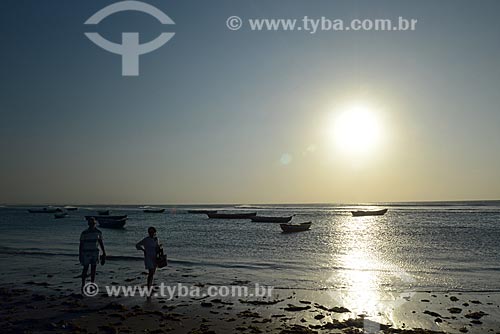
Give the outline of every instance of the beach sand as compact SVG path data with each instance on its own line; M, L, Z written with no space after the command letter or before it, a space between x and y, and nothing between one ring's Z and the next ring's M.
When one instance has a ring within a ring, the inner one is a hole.
M1 298L0 325L3 333L266 333L270 332L286 334L299 333L432 333L436 332L455 333L500 333L500 295L487 293L415 292L409 294L394 294L392 302L379 302L379 312L375 315L368 315L348 309L349 300L345 300L345 305L337 303L336 292L319 290L302 290L286 289L274 290L271 298L222 298L212 297L198 298L182 297L171 299L154 297L149 300L143 297L110 297L101 291L96 297L82 296L79 292L77 277L70 283L67 278L56 278L51 275L42 276L36 275L30 280L9 285L3 283L0 292ZM142 284L145 280L145 273L130 278L110 276L114 284ZM191 275L200 281L204 278L195 274ZM101 273L96 282L103 278ZM182 271L177 271L179 276L183 275Z

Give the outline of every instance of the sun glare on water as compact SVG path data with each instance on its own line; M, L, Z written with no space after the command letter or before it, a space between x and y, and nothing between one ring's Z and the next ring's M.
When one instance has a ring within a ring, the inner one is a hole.
M377 149L381 135L381 127L374 109L362 104L355 104L344 108L334 120L333 131L333 138L337 146L341 151L354 154L367 154Z

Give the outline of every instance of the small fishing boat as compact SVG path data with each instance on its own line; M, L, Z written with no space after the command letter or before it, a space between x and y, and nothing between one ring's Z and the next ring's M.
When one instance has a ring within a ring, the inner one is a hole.
M50 207L45 207L43 208L32 209L28 209L28 212L31 213L53 213L62 212L62 209L58 208Z
M126 219L129 217L126 215L117 215L113 216L109 215L111 216L86 216L84 217L88 220L91 218L93 218L97 220L98 221L117 220Z
M143 209L143 212L146 213L164 213L165 211L165 209L159 208L146 208L148 209Z
M367 211L351 211L352 215L356 217L361 216L380 216L385 215L386 212L387 214L388 209L381 209L383 210Z
M251 219L251 218L256 216L256 212L251 212L253 213L207 213L208 217L211 219Z
M105 216L111 215L110 214L110 210L99 210L97 211L98 215Z
M68 213L66 212L58 212L54 214L54 218L57 219L59 219L64 218L68 216Z
M98 222L99 226L103 228L123 228L126 223L127 219L128 218L125 218L121 219L110 219L112 220L104 219L99 219Z
M120 215L118 216L86 216L84 217L88 220L94 218L98 223L100 227L107 228L122 228L125 224L129 216L125 215Z
M79 209L77 207L69 206L65 206L64 209L68 211L75 211Z
M251 220L254 222L260 222L279 223L287 223L294 217L292 216L282 217L262 216L256 216L251 218Z
M284 233L285 232L287 233L292 232L297 232L309 230L311 226L312 222L303 222L305 223L297 224L280 224L280 226Z
M219 211L215 210L188 210L187 212L191 214L203 214L216 213Z

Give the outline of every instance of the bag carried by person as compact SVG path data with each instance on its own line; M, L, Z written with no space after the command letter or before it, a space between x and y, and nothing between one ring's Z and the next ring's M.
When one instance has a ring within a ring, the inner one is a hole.
M161 268L166 267L168 263L167 259L167 255L164 252L162 247L159 247L157 254L156 262L158 267Z

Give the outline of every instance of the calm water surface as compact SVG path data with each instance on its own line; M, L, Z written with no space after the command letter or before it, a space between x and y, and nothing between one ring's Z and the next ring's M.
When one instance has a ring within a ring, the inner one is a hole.
M209 208L239 211L255 211L263 215L295 215L293 222L313 221L311 231L284 235L276 223L254 223L247 220L209 220L205 215L189 214L186 210L196 207L168 206L166 214L146 214L137 206L111 207L112 214L129 214L129 219L124 230L102 229L111 267L115 271L124 275L142 270L141 255L133 246L144 236L148 226L157 226L159 238L166 247L171 262L169 270L197 273L180 275L187 282L203 281L215 284L227 284L235 279L272 285L282 288L361 290L414 291L500 291L500 202L420 203L378 204L390 211L383 217L352 217L349 211L362 205L307 205L213 206ZM52 214L29 214L26 207L0 207L0 259L3 269L0 279L4 284L36 272L43 273L70 270L73 275L79 271L77 256L79 235L86 225L83 215L94 214L97 207L81 207L67 218L56 220Z

